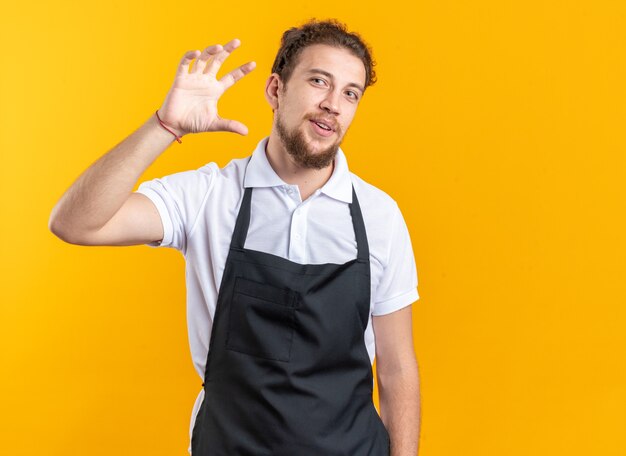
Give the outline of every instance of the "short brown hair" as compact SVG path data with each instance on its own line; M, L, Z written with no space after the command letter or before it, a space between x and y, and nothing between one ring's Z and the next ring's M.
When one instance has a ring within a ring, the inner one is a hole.
M299 27L293 27L284 32L281 40L281 44L272 67L272 73L277 73L285 85L288 81L297 63L299 55L308 46L316 44L324 44L332 46L345 48L362 60L366 71L366 79L364 89L376 82L376 75L373 67L377 64L372 57L372 51L368 44L364 42L358 33L348 31L346 25L335 19L320 21L313 18Z

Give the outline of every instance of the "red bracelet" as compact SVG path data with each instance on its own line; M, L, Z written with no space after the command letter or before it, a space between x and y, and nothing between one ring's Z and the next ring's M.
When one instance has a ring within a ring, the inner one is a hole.
M182 143L181 139L180 139L181 137L177 135L164 124L160 118L158 114L158 108L157 111L155 113L161 126L167 130L175 136L176 140L180 143Z

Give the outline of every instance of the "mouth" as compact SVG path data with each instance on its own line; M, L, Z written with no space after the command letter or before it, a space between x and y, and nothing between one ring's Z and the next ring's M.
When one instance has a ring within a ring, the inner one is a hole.
M321 136L326 137L333 135L335 131L333 127L327 123L322 121L310 120L310 123L314 131Z

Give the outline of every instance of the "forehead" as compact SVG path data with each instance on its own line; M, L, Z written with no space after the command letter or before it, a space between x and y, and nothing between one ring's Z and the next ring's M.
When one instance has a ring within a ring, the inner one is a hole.
M293 73L305 73L315 68L320 69L332 74L336 80L348 83L353 82L362 85L365 83L366 75L365 67L361 59L348 50L342 47L340 48L323 44L317 44L308 46L301 51L295 68Z

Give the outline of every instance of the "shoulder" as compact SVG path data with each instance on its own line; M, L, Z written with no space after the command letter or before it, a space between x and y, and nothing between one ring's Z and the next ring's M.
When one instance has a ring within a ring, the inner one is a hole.
M391 220L399 210L397 203L390 194L368 182L350 171L350 176L362 210L364 218L380 220Z
M212 187L219 186L234 186L243 185L243 180L245 172L245 168L249 157L233 159L221 168L218 163L214 162L207 163L196 169L185 171L165 176L180 186L195 187L203 183L210 183Z
M398 221L402 219L402 215L399 206L392 196L385 191L367 182L355 174L351 173L351 177L361 210L367 234L372 260L384 268L388 265L390 252L392 250L392 244L397 241L396 231L395 230L399 225Z
M216 163L211 163L205 166L214 165L215 167L216 176L222 181L222 184L233 184L243 186L245 171L247 165L251 157L247 156L248 157L230 159L232 160L223 167L217 167Z
M220 167L215 163L210 163L202 167L197 171L210 173L212 182L210 192L206 192L207 203L212 207L218 207L227 212L234 210L238 207L244 192L244 179L246 166L251 156L231 159L225 166Z

